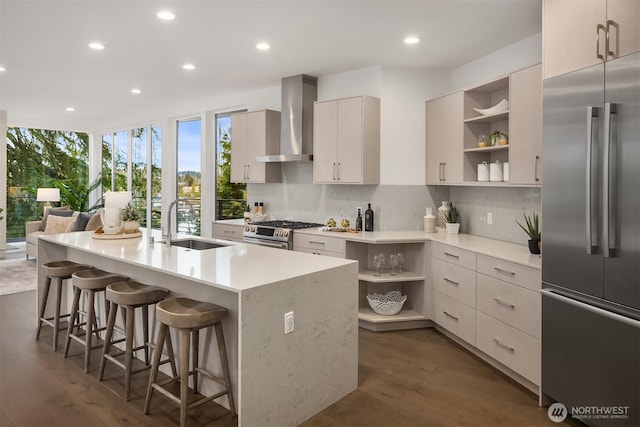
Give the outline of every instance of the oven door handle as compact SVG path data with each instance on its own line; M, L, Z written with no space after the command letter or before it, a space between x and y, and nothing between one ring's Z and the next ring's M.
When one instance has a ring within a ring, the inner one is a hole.
M272 242L248 237L244 237L243 240L244 243L255 244L260 246L264 246L282 249L288 249L288 243L284 242Z

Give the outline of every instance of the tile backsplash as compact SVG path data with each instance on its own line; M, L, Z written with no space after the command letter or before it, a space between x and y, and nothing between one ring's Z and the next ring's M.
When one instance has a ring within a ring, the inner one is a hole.
M404 185L313 185L312 180L313 163L283 163L283 183L273 184L248 184L248 202L263 201L268 215L275 219L287 219L325 223L330 216L339 221L346 217L354 225L358 207L367 209L367 203L371 203L375 219L375 230L422 230L425 207L433 207L435 213L442 200L452 200L461 211L461 232L526 245L527 237L514 221L522 221L522 213L541 212L540 188L475 187ZM487 212L493 215L493 225L487 224Z

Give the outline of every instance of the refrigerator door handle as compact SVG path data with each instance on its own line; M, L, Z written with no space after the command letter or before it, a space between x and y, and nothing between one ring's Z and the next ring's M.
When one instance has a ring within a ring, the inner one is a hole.
M616 203L615 196L616 174L616 157L615 146L612 151L612 145L615 145L616 131L617 104L611 103L605 103L604 127L605 143L603 166L603 173L604 177L603 190L603 257L612 258L616 257L615 249L616 247L616 214L615 209Z
M613 312L602 309L562 295L550 289L542 289L541 292L542 295L556 300L579 308L624 324L640 329L640 320L633 319Z
M594 245L593 230L593 220L597 215L594 214L594 205L597 200L593 193L594 189L593 182L594 175L593 158L593 154L594 132L598 132L594 127L595 122L594 118L598 118L600 109L597 107L589 106L587 110L587 131L586 154L586 187L585 202L586 224L586 254L591 255L597 253L597 244Z

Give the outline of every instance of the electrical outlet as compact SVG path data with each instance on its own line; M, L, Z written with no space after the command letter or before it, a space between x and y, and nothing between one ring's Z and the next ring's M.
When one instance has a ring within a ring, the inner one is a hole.
M487 224L492 225L493 223L492 213L490 212L488 212L487 215Z
M284 331L285 335L288 334L292 333L294 330L294 313L292 310L291 312L285 313L284 316Z

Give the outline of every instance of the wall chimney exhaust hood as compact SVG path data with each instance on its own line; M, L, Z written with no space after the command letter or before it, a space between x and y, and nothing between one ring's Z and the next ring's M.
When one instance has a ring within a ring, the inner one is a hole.
M313 104L317 99L317 78L305 75L297 75L282 79L281 100L281 129L280 154L255 157L257 162L296 162L311 161L313 157Z

